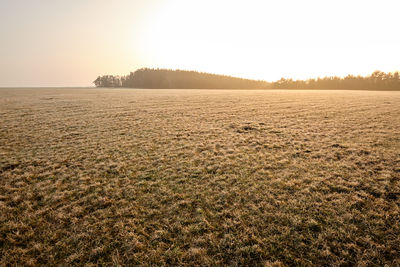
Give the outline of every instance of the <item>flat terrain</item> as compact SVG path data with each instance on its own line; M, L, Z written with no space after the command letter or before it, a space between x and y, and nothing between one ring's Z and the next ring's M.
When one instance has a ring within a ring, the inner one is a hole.
M284 91L89 89L0 89L0 264L21 265L92 265L156 265L287 265L382 265L396 266L400 265L400 92L342 91Z

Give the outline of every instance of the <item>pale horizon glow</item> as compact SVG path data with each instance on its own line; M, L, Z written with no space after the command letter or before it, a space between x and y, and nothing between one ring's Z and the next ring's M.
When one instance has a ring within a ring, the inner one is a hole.
M400 2L395 0L373 1L319 1L315 0L297 1L293 0L273 1L252 0L244 1L212 0L192 1L186 0L108 1L104 0L70 1L30 0L22 1L2 0L0 4L0 31L2 43L0 47L0 87L17 86L93 86L92 82L97 76L106 74L123 75L142 67L194 70L271 81L277 80L282 77L300 79L327 76L368 75L375 70L389 72L400 70L400 37L398 33Z

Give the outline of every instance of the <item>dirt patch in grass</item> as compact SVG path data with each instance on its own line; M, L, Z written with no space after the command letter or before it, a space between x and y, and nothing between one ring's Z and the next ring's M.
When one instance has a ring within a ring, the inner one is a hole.
M0 89L0 263L12 265L82 265L86 264L123 265L263 265L267 266L296 265L400 265L400 94L395 92L311 91L148 90L116 89Z

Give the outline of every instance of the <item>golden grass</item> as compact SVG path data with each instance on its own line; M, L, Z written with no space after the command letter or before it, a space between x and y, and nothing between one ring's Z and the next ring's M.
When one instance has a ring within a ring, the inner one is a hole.
M296 265L400 265L400 92L308 91L153 90L121 89L0 89L0 265L93 265L97 264L116 265L258 265L273 266Z

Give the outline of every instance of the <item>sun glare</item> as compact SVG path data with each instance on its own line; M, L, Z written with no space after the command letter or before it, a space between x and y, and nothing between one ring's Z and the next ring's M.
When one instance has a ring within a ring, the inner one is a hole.
M345 75L350 73L366 75L377 68L393 72L396 68L394 57L400 60L400 56L388 53L399 43L399 39L391 31L395 16L384 16L374 20L381 12L373 3L355 1L351 3L340 1L328 5L319 1L245 1L190 1L173 0L160 5L149 19L141 37L141 54L149 67L157 67L189 69L261 79L274 80L283 77L304 78L329 75ZM362 19L354 20L354 12L361 7L363 14L356 14ZM388 49L381 49L383 41ZM386 28L381 24L388 24Z
M0 266L343 266L400 266L400 33L400 0L81 0L0 0Z

